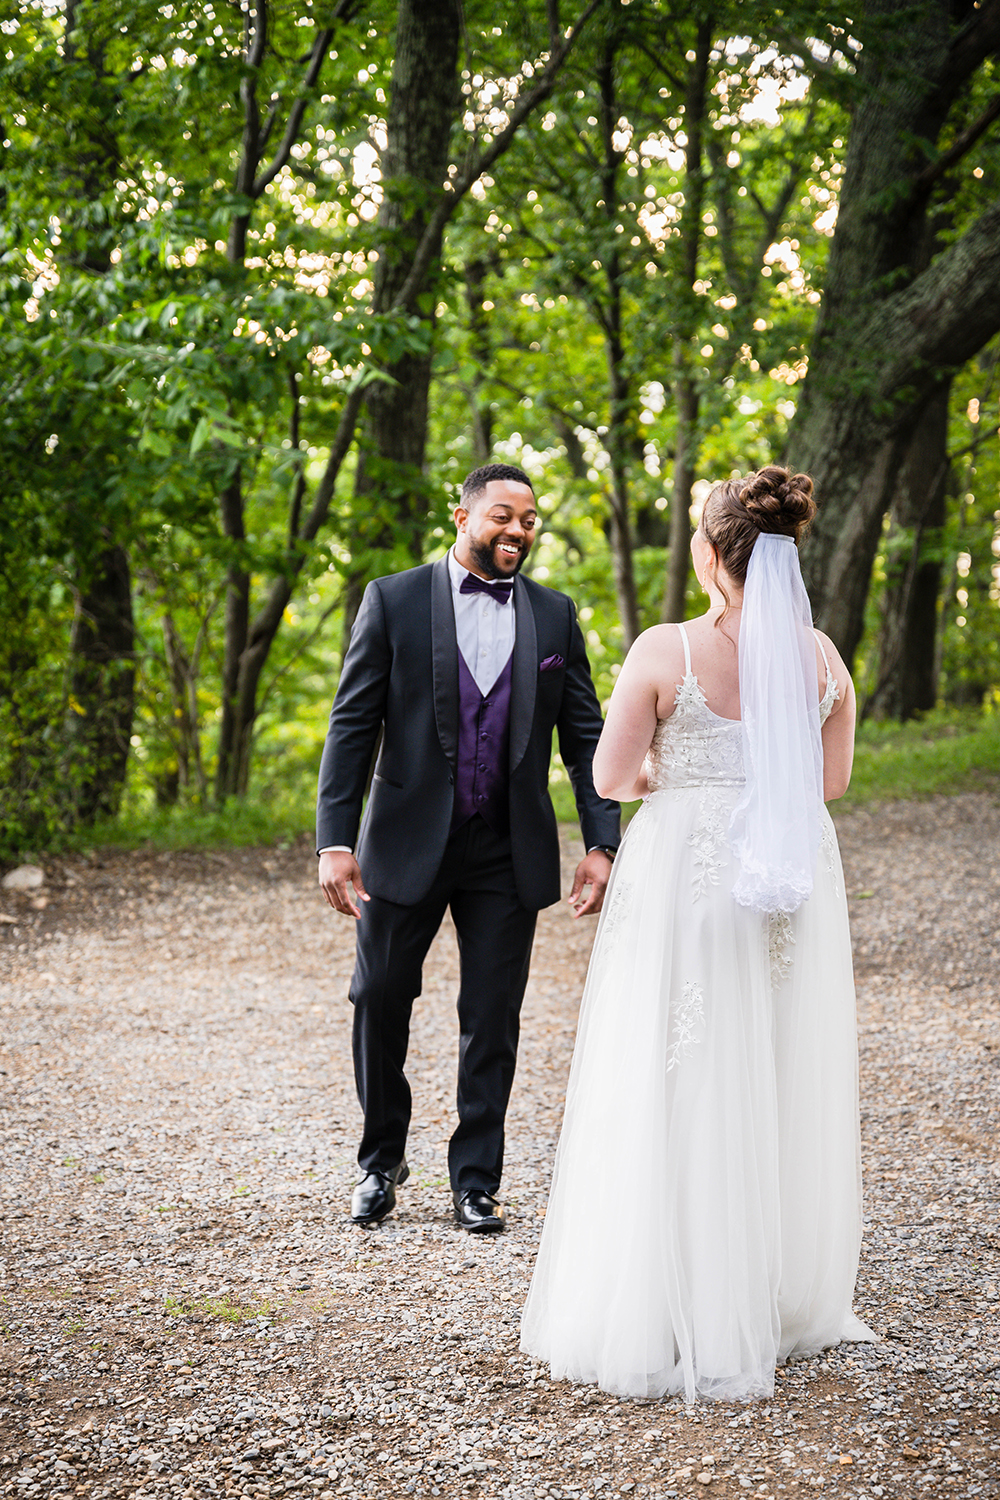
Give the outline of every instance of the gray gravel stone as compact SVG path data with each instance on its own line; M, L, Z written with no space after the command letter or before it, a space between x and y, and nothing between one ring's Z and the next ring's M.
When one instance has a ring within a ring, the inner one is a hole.
M511 1109L505 1187L512 1227L500 1240L475 1240L453 1228L444 1160L454 1101L456 956L449 932L435 942L413 1024L414 1129L398 1212L376 1231L357 1230L347 1216L358 1121L349 1056L351 932L320 904L309 850L160 855L111 853L49 871L49 904L0 927L3 1163L0 1179L0 1495L173 1496L349 1496L634 1497L829 1495L867 1499L995 1495L1000 1449L1000 1338L997 1133L1000 1074L1000 812L986 794L856 812L839 818L852 911L859 989L866 1225L857 1305L883 1342L837 1349L781 1369L775 1399L746 1407L624 1401L561 1383L518 1353L518 1321L541 1226L582 982L593 932L560 908L543 914L525 1013L520 1067Z

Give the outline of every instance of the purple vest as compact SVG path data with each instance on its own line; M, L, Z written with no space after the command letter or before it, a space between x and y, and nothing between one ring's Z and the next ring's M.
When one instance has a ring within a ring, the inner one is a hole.
M478 813L500 837L509 833L509 796L508 777L512 668L513 654L486 697L481 693L463 657L459 651L459 720L456 781L451 832L456 830Z

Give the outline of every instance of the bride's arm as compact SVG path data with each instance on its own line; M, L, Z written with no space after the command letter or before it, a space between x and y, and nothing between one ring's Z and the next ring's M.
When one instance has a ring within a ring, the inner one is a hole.
M822 729L824 800L829 801L842 797L848 789L853 764L856 712L856 699L852 680L846 666L832 642L823 634L822 639L826 648L831 670L838 683L839 695Z
M643 764L656 728L658 690L654 672L663 665L661 627L655 627L641 635L631 649L616 681L603 731L593 761L594 785L600 795L620 801L628 801L647 795L649 788Z

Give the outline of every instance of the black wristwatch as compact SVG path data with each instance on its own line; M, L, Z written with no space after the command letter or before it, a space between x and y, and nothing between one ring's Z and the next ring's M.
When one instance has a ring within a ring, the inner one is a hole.
M614 861L617 853L617 849L610 846L594 846L589 852L604 852L610 860Z

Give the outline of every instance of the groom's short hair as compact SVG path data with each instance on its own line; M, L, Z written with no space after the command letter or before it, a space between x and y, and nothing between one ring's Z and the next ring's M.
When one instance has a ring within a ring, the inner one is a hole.
M532 482L524 471L514 466L500 463L492 463L477 468L470 473L463 483L461 494L461 503L464 509L470 510L476 501L483 496L489 483L493 481L504 481L523 484L533 491Z

